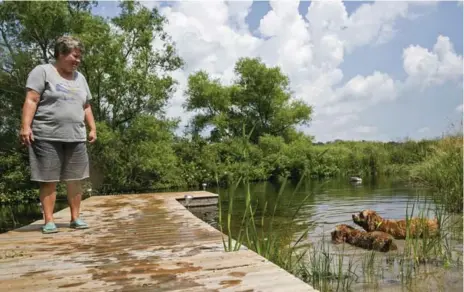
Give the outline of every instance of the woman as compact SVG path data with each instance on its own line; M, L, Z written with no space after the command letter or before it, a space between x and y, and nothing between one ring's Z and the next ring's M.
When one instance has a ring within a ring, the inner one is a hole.
M23 144L29 146L29 156L31 171L31 180L39 182L40 186L40 199L43 207L45 224L42 228L42 233L54 233L58 231L53 219L53 213L56 197L56 184L61 181L66 182L68 202L70 207L71 215L70 227L78 229L88 228L87 224L79 218L82 193L81 181L89 177L89 162L86 144L87 137L84 120L90 129L88 140L92 144L96 139L96 128L90 104L91 94L85 77L77 71L84 48L78 39L68 36L63 36L58 39L55 45L54 56L57 61L53 64L38 65L29 74L26 86L27 92L23 107L20 137Z

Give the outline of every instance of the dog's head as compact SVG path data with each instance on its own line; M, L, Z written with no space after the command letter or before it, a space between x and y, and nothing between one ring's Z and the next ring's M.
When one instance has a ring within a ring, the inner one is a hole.
M382 221L382 219L376 212L372 210L367 209L362 211L357 214L352 214L352 218L354 223L358 225L368 232L376 230L378 226Z
M341 224L336 226L334 231L331 232L332 241L335 243L341 243L345 242L346 238L346 237L354 228L348 225L344 224Z

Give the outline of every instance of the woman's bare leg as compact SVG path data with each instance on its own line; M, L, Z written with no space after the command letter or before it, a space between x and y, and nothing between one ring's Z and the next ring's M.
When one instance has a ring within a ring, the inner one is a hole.
M74 221L79 218L80 212L80 207L82 196L82 192L81 181L68 181L66 182L67 186L67 194L68 202L70 207L71 215L71 221Z
M45 224L49 222L53 222L53 214L56 198L56 182L41 182L40 185L40 200L43 208Z

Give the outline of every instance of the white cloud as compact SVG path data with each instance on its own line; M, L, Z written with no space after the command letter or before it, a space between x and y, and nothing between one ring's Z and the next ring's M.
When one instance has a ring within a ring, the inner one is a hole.
M376 127L368 126L359 126L355 128L354 127L354 131L358 133L373 133L377 131L377 129Z
M347 114L341 116L335 117L335 119L332 123L333 126L343 126L351 122L355 121L359 119L359 116L354 114Z
M379 132L376 127L370 126L360 125L362 126L352 126L354 127L349 126L342 129L331 128L330 132L322 133L317 138L318 141L325 141L338 139L345 140L359 140L382 141L386 141L392 139L383 133Z
M140 3L150 9L157 8L159 8L161 6L161 2L159 1L146 1L142 0L144 1L140 1Z
M233 77L233 66L238 57L249 54L257 45L260 41L249 34L242 34L232 29L229 25L229 6L222 2L188 2L173 3L172 7L162 7L159 12L168 18L168 23L165 29L175 42L179 54L185 61L185 68L174 73L173 77L179 82L178 88L167 108L168 116L181 117L184 126L192 114L185 114L181 105L185 102L184 92L187 86L187 79L190 74L198 70L205 70L214 77L219 77L224 83L229 83ZM241 13L236 6L231 18L239 25L243 25L242 20L246 17L246 13ZM247 9L246 6L239 5L243 9Z
M408 3L405 1L378 1L373 4L364 4L356 10L350 18L347 30L346 38L349 44L348 48L370 44L382 44L392 39L395 33L394 24L397 19L406 17L408 10Z
M440 35L437 40L431 51L418 45L411 45L403 51L403 68L408 75L407 86L418 86L423 89L430 86L443 84L448 81L455 81L462 82L463 64L462 56L456 54L453 45L448 37Z
M269 66L279 65L290 78L291 86L297 97L302 99L314 107L315 111L311 128L305 130L319 140L330 140L342 137L352 137L365 138L377 134L374 127L356 127L359 112L379 102L390 102L398 98L403 84L391 78L388 74L376 71L366 76L357 75L342 85L343 73L340 67L346 55L360 47L368 45L378 45L392 40L396 32L395 24L398 19L408 17L408 9L412 2L382 1L362 5L349 16L342 1L312 1L305 16L298 12L299 1L270 1L271 10L259 21L258 33L261 37L254 36L249 30L245 20L251 9L251 1L183 1L170 3L169 7L161 7L159 12L170 20L165 29L174 40L179 53L186 63L185 68L174 73L174 77L180 84L167 110L168 115L182 118L184 125L190 116L184 113L181 106L185 99L184 94L187 82L188 75L197 70L205 70L212 76L227 84L234 78L233 69L238 57L259 57ZM404 55L404 67L411 80L434 82L439 79L448 79L457 74L456 62L460 60L453 52L451 42L445 37L440 37L432 52L417 46L406 48ZM384 137L378 133L376 137Z
M341 1L313 1L309 7L306 18L310 24L310 29L316 39L321 39L327 35L334 35L343 43L346 50L350 51L357 47L369 44L380 44L388 41L395 35L394 24L398 18L407 17L408 7L408 2L400 2L378 1L372 4L362 4L354 13L349 16L344 5Z
M416 132L421 133L425 133L430 131L429 127L424 127L422 128L421 128Z
M236 26L240 32L242 32L246 33L246 32L249 28L248 29L248 24L246 22L246 18L249 13L251 10L251 6L253 1L247 0L243 0L239 1L231 1L227 3L229 10L229 19L232 23L232 26Z
M456 111L461 113L462 115L463 111L463 104L458 105L455 109Z
M414 5L423 6L436 6L441 1L439 0L425 0L427 1L421 0L412 0L411 4L412 3L416 4Z
M336 121L340 115L344 116L345 115L352 117L352 114L358 113L375 104L382 102L395 100L397 98L400 85L389 76L386 74L375 71L372 75L366 76L357 75L351 79L342 86L329 93L326 92L325 96L331 96L329 98L320 103L315 105L316 111L316 117L326 119L334 119L330 117L337 117Z
M358 75L354 77L345 84L343 88L339 89L338 94L340 96L339 101L358 100L363 100L373 102L385 100L393 100L396 98L397 94L394 80L387 74L375 71L372 75L365 77Z

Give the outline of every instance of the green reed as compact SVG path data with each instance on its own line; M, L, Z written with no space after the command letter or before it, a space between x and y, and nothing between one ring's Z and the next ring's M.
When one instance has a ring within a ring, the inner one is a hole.
M305 228L298 238L292 243L284 243L281 237L282 223L276 219L276 212L286 184L286 179L281 186L273 209L269 211L267 199L263 204L264 206L261 212L261 217L257 216L258 202L253 208L253 200L250 188L250 183L245 180L245 208L240 220L238 231L234 233L231 224L235 198L237 187L242 180L241 179L228 191L228 205L226 226L227 240L223 237L223 244L226 251L238 251L243 244L257 253L287 270L293 270L302 258L302 254L298 254L299 245L309 232L309 227ZM222 202L219 205L219 224L221 232L223 232L223 219ZM301 208L309 196L308 194L300 203L295 212L290 217L295 218L297 213ZM261 226L260 231L256 226ZM293 191L297 192L298 188Z
M310 283L314 288L324 292L327 291L350 291L350 288L354 282L358 280L358 277L356 273L355 258L344 255L344 249L340 252L335 253L330 250L329 245L322 240L317 247L313 246L308 254L306 259L300 267L297 275L306 282ZM348 260L347 264L344 263Z
M399 274L402 285L408 289L412 289L415 277L423 272L427 271L426 265L430 265L438 267L449 268L451 267L458 268L461 262L460 255L453 252L453 246L452 242L456 238L462 238L462 229L456 230L453 225L457 223L450 220L452 215L446 211L450 208L445 204L435 204L431 207L432 200L424 199L424 206L418 209L418 198L411 204L408 202L406 213L406 238L404 242L404 250L397 258L399 266ZM439 231L437 234L430 234L425 224L425 220L434 217L438 219ZM411 221L413 217L419 218L425 225L419 224L419 228L422 232L422 236L412 236Z
M240 219L240 226L234 230L231 225L232 216L238 183L234 184L228 193L228 209L226 215L227 221L223 223L223 213L221 203L219 205L219 224L221 232L225 229L228 239L223 238L223 244L226 251L237 251L244 245L272 262L322 291L346 291L353 281L350 275L351 266L346 273L342 268L342 264L344 257L343 253L337 256L331 255L327 252L313 249L312 253L308 253L309 249L303 242L312 226L308 225L301 230L296 238L288 238L283 232L288 229L276 215L279 205L283 204L281 200L288 180L284 178L279 190L274 206L270 208L266 197L258 216L257 208L259 204L253 200L249 182L244 179L245 187L245 209ZM310 192L294 209L293 213L288 216L291 225L311 194ZM303 174L290 197L289 205L292 201L301 186L306 174ZM330 290L324 289L330 286ZM336 260L338 258L338 266Z
M227 213L227 229L230 241L224 243L228 251L238 250L244 245L298 277L320 291L350 291L351 287L361 278L372 288L379 288L379 280L384 278L384 274L387 267L382 266L384 259L392 270L394 265L398 268L391 272L396 274L405 289L410 289L414 284L415 277L425 269L425 264L431 264L445 267L457 267L462 260L452 252L453 244L457 237L462 239L462 223L460 230L449 231L451 221L444 205L435 205L432 201L418 197L413 201L408 203L406 208L407 236L404 242L404 250L400 250L386 254L373 251L366 252L360 257L356 255L346 255L344 249L338 252L331 251L330 246L324 239L318 244L313 245L309 248L301 244L311 228L307 227L293 243L286 243L281 238L281 222L276 219L276 211L286 183L285 179L272 209L266 200L262 205L261 215L257 215L257 207L254 207L249 184L245 187L245 211L241 219L239 231L232 234L231 224L236 184L229 195L229 209ZM410 233L412 217L426 218L437 217L440 227L440 231L437 235L429 234L425 227L423 236L414 236ZM304 203L306 198L299 205L292 217L294 219ZM360 265L361 273L357 272ZM298 186L292 195L297 191Z
M463 137L461 133L446 137L438 141L432 148L432 153L422 162L413 167L410 174L411 180L419 184L432 188L435 192L434 200L438 203L443 204L447 211L458 213L462 214L463 210Z
M284 229L281 222L276 219L276 213L282 197L288 178L285 177L280 189L273 207L272 211L268 210L268 200L264 198L263 207L260 218L256 218L257 210L260 202L254 202L257 207L253 207L253 197L250 190L250 183L246 174L247 165L242 165L241 173L245 173L228 189L228 205L226 226L227 242L223 235L223 243L225 251L237 251L244 245L269 260L290 272L294 271L297 268L306 252L300 253L300 244L307 235L311 226L306 227L296 240L283 240L281 232ZM238 186L242 183L245 185L245 209L240 221L240 225L237 233L235 235L232 229L232 215ZM244 158L248 157L248 153L249 139L253 129L247 135L243 128L243 139L244 145L242 153ZM299 179L298 183L291 196L289 204L293 201L294 196L299 190L308 172L304 171ZM298 213L312 193L309 193L298 205L293 215L291 217L291 222L296 218ZM222 200L220 200L219 209L219 227L221 232L224 233L223 224ZM261 224L261 230L258 231L257 224ZM216 182L219 182L218 175L216 175ZM319 155L324 155L324 152Z
M436 264L441 264L446 267L453 263L453 259L452 246L451 242L455 228L449 224L455 224L450 221L450 215L446 213L447 206L443 204L435 204L434 208L430 207L431 202L426 199L425 202L425 206L419 210L416 216L413 211L417 208L417 201L412 203L412 207L409 210L409 202L406 211L407 233L405 241L405 249L403 253L403 259L407 259L412 260L415 265L424 264L432 262ZM422 232L421 236L414 236L410 235L411 229L410 219L413 217L419 218L421 223L418 227ZM437 234L431 234L428 229L425 222L428 218L437 218L439 229ZM432 216L429 216L430 212L426 212L425 210L432 210Z
M375 281L375 277L376 275L375 271L376 257L376 253L375 251L372 251L365 253L362 259L362 270L365 277L368 282L372 282Z
M223 243L226 251L236 251L241 249L243 245L276 264L308 283L320 291L349 291L354 283L362 276L364 281L378 286L378 280L384 277L385 270L382 265L382 260L386 260L392 271L396 273L405 288L410 287L413 283L414 278L421 270L423 265L431 263L446 266L458 266L461 257L453 255L452 242L457 238L462 240L462 219L460 229L456 228L451 232L447 224L449 206L445 203L441 204L436 201L425 200L425 206L419 207L419 196L412 204L408 202L406 217L408 234L404 242L404 251L389 252L387 255L372 251L365 253L360 259L354 255L346 255L343 251L338 253L331 252L329 246L322 241L321 245L308 247L302 244L312 226L306 226L296 239L287 239L281 232L286 228L276 215L288 179L284 178L274 204L271 208L265 195L262 203L255 199L250 190L250 183L245 176L240 177L238 181L230 186L227 192L228 208L225 223L223 218L222 201L219 205L219 227L222 233L227 233L227 239L223 235ZM440 232L436 235L428 234L425 228L424 236L416 237L410 235L410 220L413 216L426 219L431 211L440 223ZM239 218L233 218L237 189L240 184L244 184L245 209ZM289 199L288 204L292 203L306 176L304 172ZM309 193L298 205L293 215L288 217L293 221L311 194ZM362 274L358 275L357 260L361 261ZM240 222L238 229L232 229L232 222ZM398 267L397 271L393 271L394 265ZM225 198L224 194L220 194L221 198Z

